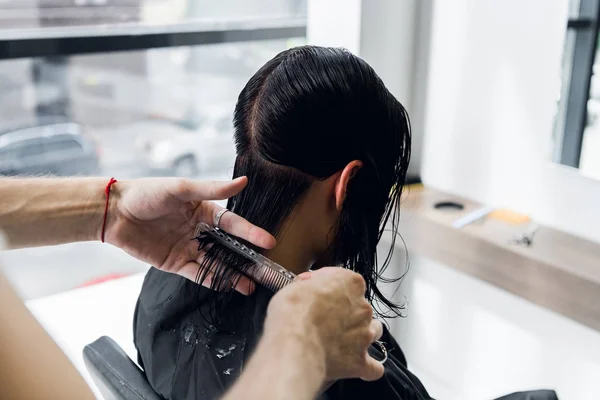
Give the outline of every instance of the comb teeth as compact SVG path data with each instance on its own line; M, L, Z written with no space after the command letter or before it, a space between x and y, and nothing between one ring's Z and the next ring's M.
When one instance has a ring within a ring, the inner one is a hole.
M286 279L281 275L269 269L263 272L262 284L270 290L275 292L282 288L291 282ZM261 266L256 267L261 268ZM265 268L264 265L262 268Z
M196 228L195 237L203 233L208 234L219 242L238 254L243 256L255 265L244 273L250 278L272 291L275 292L292 282L297 276L281 266L244 245L221 230L216 228L211 227L205 223L199 223Z

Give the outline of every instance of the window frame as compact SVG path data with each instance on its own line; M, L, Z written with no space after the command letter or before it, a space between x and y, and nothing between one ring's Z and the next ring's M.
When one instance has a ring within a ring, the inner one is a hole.
M132 23L117 25L108 29L104 26L52 27L29 29L9 29L0 31L0 60L23 58L48 57L140 50L159 48L267 40L277 40L301 37L307 37L307 18L278 18L276 19L243 19L227 21L201 22L184 22L172 24L154 25L139 23Z
M567 166L579 168L580 163L584 132L587 124L589 96L598 41L600 14L600 0L579 0L577 16L568 19L566 36L563 71L562 93L557 120L557 131L555 137L554 161ZM573 35L572 39L568 36Z

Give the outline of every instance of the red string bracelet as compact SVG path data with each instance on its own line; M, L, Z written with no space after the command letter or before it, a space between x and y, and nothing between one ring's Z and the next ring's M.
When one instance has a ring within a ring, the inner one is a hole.
M103 244L105 241L105 233L106 225L108 210L110 194L110 190L112 185L118 181L113 177L112 177L106 186L105 191L106 199L104 215L101 236L101 240Z

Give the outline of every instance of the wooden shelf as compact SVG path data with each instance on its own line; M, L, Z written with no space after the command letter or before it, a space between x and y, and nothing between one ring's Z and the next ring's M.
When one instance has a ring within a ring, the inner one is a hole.
M600 245L542 225L535 235L531 247L521 246L511 243L514 238L519 236L527 230L528 224L513 224L488 218L457 230L451 225L455 220L476 210L483 205L468 200L423 187L418 186L409 188L409 193L402 205L400 232L406 242L409 253L418 253L506 290L588 326L600 331ZM440 201L452 201L465 205L463 210L438 210L433 206Z

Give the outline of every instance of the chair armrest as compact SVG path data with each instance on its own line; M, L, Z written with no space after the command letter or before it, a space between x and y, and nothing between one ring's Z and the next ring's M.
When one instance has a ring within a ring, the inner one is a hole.
M105 400L162 400L151 387L144 373L127 355L114 340L107 336L103 336L85 347L83 353L85 365Z

